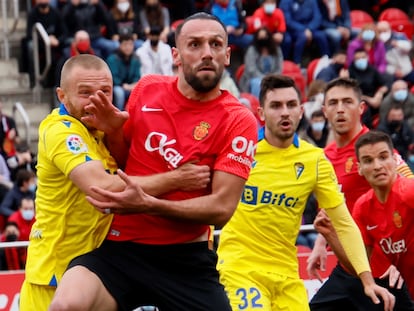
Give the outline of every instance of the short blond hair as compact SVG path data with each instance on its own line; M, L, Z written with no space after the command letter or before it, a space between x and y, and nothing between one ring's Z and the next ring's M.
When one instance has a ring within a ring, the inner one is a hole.
M64 64L62 68L61 74L60 87L65 88L69 78L72 70L76 67L81 67L85 69L89 69L98 70L105 69L111 72L108 66L104 60L97 56L89 54L79 54L81 55L74 56L68 59Z

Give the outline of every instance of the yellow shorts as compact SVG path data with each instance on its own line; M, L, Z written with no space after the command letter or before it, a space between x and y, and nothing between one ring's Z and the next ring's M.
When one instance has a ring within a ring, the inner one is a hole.
M29 283L24 280L20 293L20 304L19 311L47 311L49 307L53 297L56 290L56 287L49 286L45 285L38 285Z
M307 293L303 281L298 278L291 278L274 273L267 273L255 271L228 271L220 270L220 281L224 286L230 300L233 311L256 311L260 310L271 311L279 311L298 310L305 311L309 310L308 299Z

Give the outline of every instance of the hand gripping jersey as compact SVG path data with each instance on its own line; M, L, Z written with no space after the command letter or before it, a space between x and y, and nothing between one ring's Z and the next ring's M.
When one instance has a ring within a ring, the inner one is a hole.
M88 161L95 160L101 161L104 167L108 173L115 173L117 168L116 163L103 144L103 133L97 131L93 133L88 131L86 127L76 119L68 115L63 104L45 118L40 125L39 130L38 161L37 168L38 186L36 194L36 220L31 231L26 268L26 280L31 283L42 285L56 286L71 259L94 249L99 246L107 234L112 218L99 212L86 201L85 195L71 181L68 176L74 168Z
M224 227L220 236L218 269L225 268L241 271L271 271L278 274L298 279L298 263L295 244L300 227L302 216L308 197L313 191L321 208L334 208L344 203L343 195L339 190L335 174L332 165L326 158L322 150L300 139L295 135L293 144L285 149L277 148L269 144L264 138L258 142L254 165L248 179L239 205L231 219Z
M383 253L389 260L393 264L398 268L408 287L411 297L414 297L414 271L413 267L414 257L414 180L400 177L394 183L385 203L381 203L375 195L373 189L370 190L357 201L354 207L353 216L356 222L359 227L366 245L372 247L374 251Z
M177 89L177 77L149 75L141 78L131 95L127 106L130 116L124 128L124 136L131 143L125 170L127 174L143 176L166 172L175 169L184 163L195 161L201 165L209 165L212 171L219 170L247 179L255 150L257 138L257 124L253 114L225 90L218 98L207 102L191 100L183 96ZM171 244L191 241L208 230L208 224L198 224L143 214L135 215L116 215L108 236L110 240L127 240L147 244ZM211 193L211 188L198 191L186 192L176 191L165 194L161 198L169 200L182 200L202 196Z

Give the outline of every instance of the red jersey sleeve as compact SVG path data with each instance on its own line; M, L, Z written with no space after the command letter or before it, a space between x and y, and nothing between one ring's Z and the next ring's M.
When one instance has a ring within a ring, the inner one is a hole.
M247 179L252 165L256 149L257 139L258 134L257 122L253 114L248 109L236 102L234 105L230 104L230 103L224 107L228 110L229 116L227 126L223 134L223 143L222 152L219 154L214 166L214 169L230 173L238 176Z

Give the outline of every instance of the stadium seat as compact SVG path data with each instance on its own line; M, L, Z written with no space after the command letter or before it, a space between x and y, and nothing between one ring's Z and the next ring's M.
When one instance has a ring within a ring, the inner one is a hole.
M250 104L250 109L256 118L261 127L262 126L264 125L264 121L260 120L260 118L258 112L258 108L260 104L258 98L257 98L253 95L250 93L249 93L244 92L240 93L240 99L246 99Z
M284 60L283 63L282 74L291 77L295 82L300 91L301 95L301 97L302 103L306 98L306 93L305 95L306 87L306 80L302 73L301 69L298 65L293 62L288 60Z
M405 20L409 21L410 19L407 13L397 8L387 8L379 15L378 20L379 21L386 21L390 22L394 20Z
M414 24L409 20L393 20L389 22L392 30L396 32L404 33L410 41L413 39L414 31Z
M245 19L246 26L246 30L245 33L248 34L254 34L256 30L255 24L253 16L247 16Z
M172 32L174 32L179 25L185 20L183 19L178 19L180 20L175 20L175 21L171 23L170 27Z
M307 87L313 81L315 77L314 76L315 70L317 66L320 59L321 58L315 58L308 64L307 69Z
M366 12L361 10L351 10L350 15L351 20L351 24L352 28L361 28L366 24L373 23L374 21L373 17Z
M235 73L235 80L237 85L239 86L240 80L244 72L245 66L244 62L243 64L240 65L237 69Z

